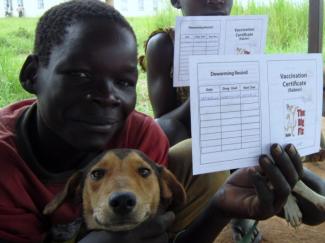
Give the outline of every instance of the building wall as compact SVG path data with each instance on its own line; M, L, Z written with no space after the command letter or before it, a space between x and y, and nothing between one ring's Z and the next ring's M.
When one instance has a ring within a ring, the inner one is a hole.
M115 8L119 10L124 16L148 16L156 14L158 10L164 9L164 8L169 1L163 0L114 0L114 4Z
M117 9L125 16L143 16L154 15L158 10L163 8L168 0L101 0L113 5ZM24 16L29 17L38 17L42 15L46 10L59 3L66 1L67 0L0 0L0 17L5 17L6 9L6 2L12 3L9 9L10 9L13 16L18 16L17 8L19 3L23 2L24 10Z
M65 0L0 0L0 17L4 17L5 16L6 8L6 2L9 2L8 1L12 3L12 15L14 16L18 16L18 14L17 10L18 4L22 4L24 8L24 16L29 17L37 17L42 15L46 10L55 5L64 1Z

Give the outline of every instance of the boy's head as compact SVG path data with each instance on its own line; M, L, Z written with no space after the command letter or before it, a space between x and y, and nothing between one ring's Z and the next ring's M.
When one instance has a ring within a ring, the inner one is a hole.
M229 15L233 4L233 0L171 0L171 4L177 9L181 9L184 16L191 16L212 15Z
M123 16L111 6L97 0L73 0L53 7L46 12L40 19L37 26L35 34L34 50L34 54L38 55L39 61L46 65L53 47L62 43L68 27L78 22L89 19L96 18L100 18L104 20L111 21L129 30L135 36L132 28Z
M87 150L97 150L104 147L121 128L130 113L135 108L136 96L135 90L137 79L137 47L134 32L128 23L118 12L108 5L96 0L79 0L66 2L48 10L39 21L36 32L35 46L33 55L28 56L21 70L20 79L22 86L28 91L35 94L38 99L37 110L38 120L63 140L78 149Z

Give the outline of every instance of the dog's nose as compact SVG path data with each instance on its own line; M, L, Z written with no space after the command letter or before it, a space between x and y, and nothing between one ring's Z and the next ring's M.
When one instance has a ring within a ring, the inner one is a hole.
M135 206L136 204L136 198L134 194L130 192L113 192L109 199L109 205L113 210L116 213L121 215L130 213Z

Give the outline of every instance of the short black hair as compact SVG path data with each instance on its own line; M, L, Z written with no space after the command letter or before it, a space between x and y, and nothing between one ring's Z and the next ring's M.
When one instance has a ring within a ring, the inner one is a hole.
M67 28L79 21L84 21L85 19L96 18L100 18L114 22L129 30L136 40L136 37L132 28L126 19L115 9L111 6L98 0L73 0L62 3L51 8L43 14L43 15L39 20L36 29L34 47L34 54L38 55L40 62L47 67L52 49L63 42Z

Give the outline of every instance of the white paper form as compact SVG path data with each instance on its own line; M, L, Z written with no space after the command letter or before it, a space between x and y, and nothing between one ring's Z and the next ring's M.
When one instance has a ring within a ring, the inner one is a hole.
M250 54L262 54L266 44L267 20L267 16L184 16L184 17L176 17L175 38L173 82L175 87L184 86L189 86L189 56L194 55L219 55Z
M270 145L275 142L284 145L292 142L302 156L319 151L320 145L320 138L322 110L322 54L302 54L300 55L267 55L229 56L194 56L190 58L191 108L192 136L193 174L198 174L257 165L258 157L263 153L269 153Z

